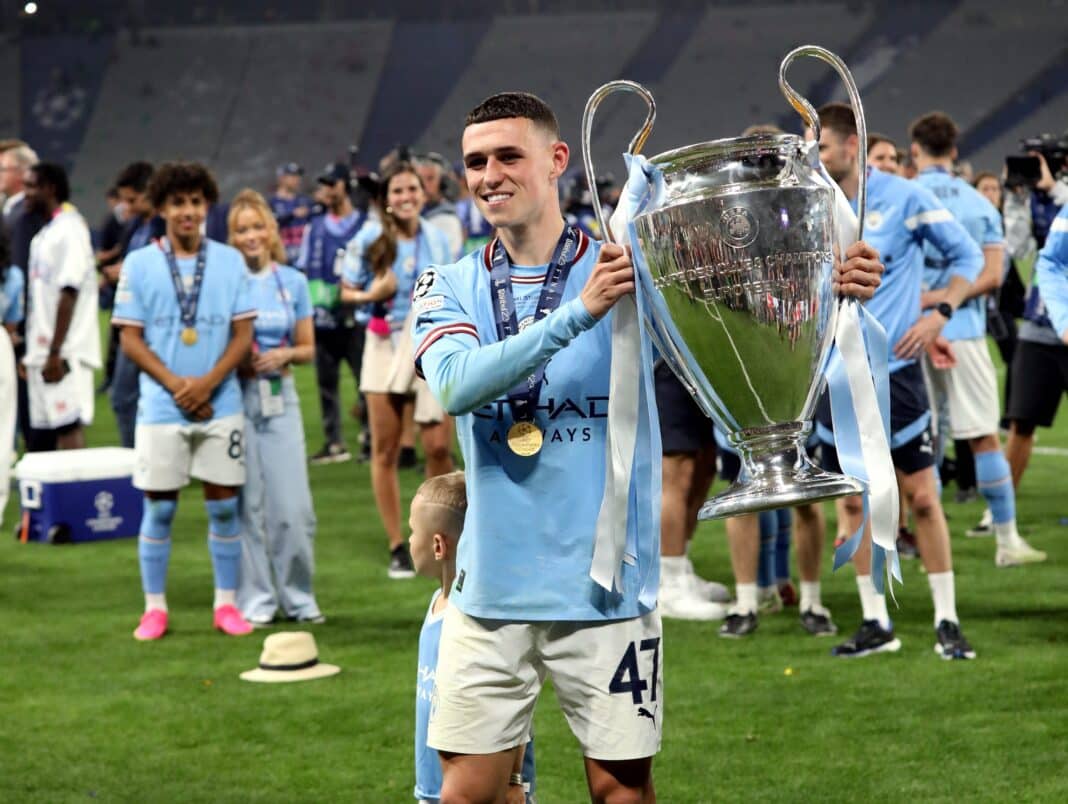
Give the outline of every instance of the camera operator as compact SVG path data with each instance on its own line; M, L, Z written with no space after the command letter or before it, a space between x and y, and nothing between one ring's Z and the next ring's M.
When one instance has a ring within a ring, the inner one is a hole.
M1061 207L1068 203L1068 133L1059 138L1047 134L1020 141L1023 155L1012 155L1006 158L1006 165L1004 210L1007 246L1011 257L1017 259L1027 256L1044 246L1051 225Z
M1018 343L1012 366L1012 395L1008 402L1006 416L1012 424L1006 446L1006 457L1010 463L1014 484L1017 488L1028 463L1033 445L1035 427L1051 427L1062 395L1068 387L1068 349L1055 325L1040 288L1043 272L1037 269L1044 259L1048 262L1054 252L1059 254L1064 241L1065 217L1058 214L1068 201L1068 136L1056 141L1045 135L1021 143L1030 156L1038 158L1038 171L1032 187L1027 183L1028 175L1014 175L1013 167L1021 163L1011 157L1007 160L1008 174L1006 182L1005 219L1010 251L1013 257L1026 256L1037 247L1043 249L1027 294L1023 318L1018 333ZM1056 166L1056 175L1048 168L1051 163Z

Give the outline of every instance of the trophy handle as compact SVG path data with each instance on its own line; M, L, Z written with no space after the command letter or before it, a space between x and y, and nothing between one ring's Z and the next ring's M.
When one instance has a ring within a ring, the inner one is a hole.
M855 117L858 137L858 158L860 162L857 205L858 230L857 240L863 239L863 233L865 214L867 169L866 157L867 149L867 133L865 116L859 93L852 75L844 61L833 53L819 46L808 45L797 48L788 53L781 63L779 73L779 87L784 96L812 130L817 147L820 138L821 128L817 113L809 102L789 85L786 79L786 71L797 56L811 56L819 59L830 65L838 74L845 85Z
M628 147L628 153L633 155L640 152L652 128L656 114L655 102L651 93L642 85L629 80L617 80L602 85L590 97L583 113L581 144L583 163L597 221L606 242L611 243L615 242L604 215L596 185L595 176L590 149L594 114L599 106L607 96L616 92L626 91L640 95L648 104L648 112L644 124L632 139Z

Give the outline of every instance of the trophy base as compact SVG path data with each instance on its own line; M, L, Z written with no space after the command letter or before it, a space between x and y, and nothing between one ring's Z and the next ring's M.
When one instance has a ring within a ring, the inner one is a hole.
M861 494L864 490L862 483L853 477L825 471L815 466L808 457L802 441L798 439L785 448L773 451L763 451L758 455L754 455L750 444L740 443L743 468L742 477L725 491L707 500L698 513L698 520L717 519L806 504Z

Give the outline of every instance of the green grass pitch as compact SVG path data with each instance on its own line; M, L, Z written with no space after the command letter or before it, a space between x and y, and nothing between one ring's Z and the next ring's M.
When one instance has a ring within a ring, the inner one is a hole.
M173 632L157 644L139 644L130 636L143 607L134 539L65 547L15 543L10 537L18 503L8 503L0 562L0 802L411 802L416 637L433 587L429 580L389 581L386 576L387 554L364 465L350 463L311 469L318 524L316 588L328 623L313 627L323 660L343 666L337 678L291 685L258 685L240 681L237 674L256 665L264 632L232 639L211 631L211 571L199 488L188 489L178 510L168 592ZM962 627L980 654L977 662L944 663L934 653L929 593L917 562L906 562L894 618L903 647L900 653L853 661L834 660L827 654L832 643L804 635L792 610L763 618L755 636L738 642L716 638L716 624L665 622L666 730L654 773L662 802L749 801L1068 801L1068 452L1068 413L1063 411L1057 428L1039 432L1039 446L1055 450L1035 456L1018 500L1023 535L1051 556L1044 566L995 570L993 540L965 539L962 532L980 516L982 503L946 504L953 536ZM545 804L586 800L579 750L547 687L536 713L539 800ZM850 633L860 620L851 568L832 575L828 551L823 595L843 632ZM722 523L703 523L692 550L697 568L706 577L727 581L729 566ZM312 369L298 370L309 448L322 444ZM103 398L88 440L93 447L115 443L114 422ZM420 477L402 472L404 496L409 499Z

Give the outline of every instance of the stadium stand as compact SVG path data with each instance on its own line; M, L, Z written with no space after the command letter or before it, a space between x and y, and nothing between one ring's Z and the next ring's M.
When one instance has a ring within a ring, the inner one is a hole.
M120 165L136 157L155 161L178 158L203 160L214 167L225 198L244 185L264 186L271 181L276 164L294 159L313 172L330 159L342 158L348 145L357 142L390 42L388 21L320 25L213 29L193 28L144 31L136 40L119 40L74 172L84 207L99 210L99 200Z

